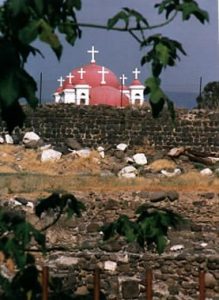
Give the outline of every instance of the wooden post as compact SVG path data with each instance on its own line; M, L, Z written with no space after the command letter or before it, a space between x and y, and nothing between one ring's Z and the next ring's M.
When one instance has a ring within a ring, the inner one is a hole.
M99 268L96 268L94 272L94 300L100 300L100 273Z
M153 296L152 283L153 276L152 271L153 270L149 269L147 270L146 271L146 300L152 300Z
M202 270L200 270L199 273L199 300L205 300L205 272Z
M42 273L42 300L48 300L48 288L49 274L49 270L48 266L43 266Z

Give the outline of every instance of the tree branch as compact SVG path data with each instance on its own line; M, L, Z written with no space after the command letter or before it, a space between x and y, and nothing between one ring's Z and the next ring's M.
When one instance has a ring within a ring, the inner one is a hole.
M122 27L114 27L109 29L107 25L103 25L90 23L80 23L80 22L76 24L75 22L75 25L77 25L80 27L92 28L96 29L100 29L118 31L124 32L131 31L139 31L150 30L162 27L167 25L173 21L176 17L178 12L176 11L175 11L172 17L166 21L156 25L147 26L139 28L137 27L132 27L128 28Z

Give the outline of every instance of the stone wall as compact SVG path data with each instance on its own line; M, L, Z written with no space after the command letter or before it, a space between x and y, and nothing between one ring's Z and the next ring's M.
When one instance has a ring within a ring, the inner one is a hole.
M37 108L36 112L31 112L30 109L26 109L28 116L26 121L24 130L32 129L41 136L44 140L61 145L67 137L72 137L76 139L85 146L92 147L108 145L124 142L128 143L130 146L135 145L139 145L147 142L159 149L167 149L177 146L191 146L197 150L219 150L219 139L218 135L219 127L219 112L213 112L201 110L194 110L190 111L184 110L177 110L175 123L172 122L167 112L163 112L162 116L158 119L153 119L149 108L126 108L120 109L101 106L96 106L87 107L83 106L77 107L71 104L52 105L45 105Z
M122 239L117 238L106 242L102 240L100 229L103 224L117 219L119 215L125 214L134 219L136 207L144 203L150 203L159 193L142 191L143 192L97 193L88 193L78 192L74 195L86 205L87 211L80 217L67 222L64 218L61 223L47 232L47 238L51 248L55 246L57 248L61 247L66 250L49 252L47 263L50 267L51 275L65 278L65 288L75 289L78 294L89 293L93 288L93 273L96 267L100 267L101 277L101 291L107 297L101 299L133 300L146 299L145 292L145 273L147 268L153 268L153 285L154 295L153 300L191 300L198 299L199 287L199 269L205 270L206 300L219 300L219 254L218 243L219 213L217 209L219 202L219 196L215 193L179 193L174 201L163 200L155 204L159 207L164 207L179 213L190 221L177 231L170 230L168 237L170 241L164 253L160 256L152 251L144 251L135 243L129 244ZM176 252L170 250L173 245L184 246Z

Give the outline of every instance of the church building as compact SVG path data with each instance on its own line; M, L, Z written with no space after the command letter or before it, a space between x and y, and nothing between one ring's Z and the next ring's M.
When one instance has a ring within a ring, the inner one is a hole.
M73 69L64 79L62 76L57 80L60 84L59 86L53 95L55 103L73 103L77 105L107 105L119 107L125 107L129 105L142 105L144 102L144 91L145 87L138 79L140 72L137 68L132 72L134 76L133 80L129 86L125 86L125 81L128 79L124 74L118 79L116 75L109 69L103 66L97 65L95 59L95 55L100 52L96 50L93 45L92 48L93 49L86 51L91 54L91 61L89 64Z

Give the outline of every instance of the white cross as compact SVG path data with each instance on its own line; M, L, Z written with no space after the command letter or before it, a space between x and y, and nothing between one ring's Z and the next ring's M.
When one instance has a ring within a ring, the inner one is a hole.
M60 83L60 87L64 86L63 85L64 80L65 81L63 77L61 75L59 79L56 80Z
M91 58L92 56L91 61L91 63L95 63L95 54L100 52L97 50L96 51L93 45L92 48L92 49L87 51L87 53L91 53Z
M83 79L84 76L83 75L87 72L82 68L78 71L77 71L80 75L80 79Z
M102 75L101 82L101 84L106 84L105 78L105 74L108 74L110 72L104 69L106 68L103 66L100 72L99 70L98 73Z
M71 71L68 76L65 76L69 79L69 83L72 84L72 80L74 77L73 73L72 75L71 73Z
M137 69L139 68L134 68L136 69L132 72L135 76L135 80L139 79L138 78L138 74L142 73Z
M123 87L125 85L125 81L128 79L123 73L122 76L121 75L120 79L122 82Z

